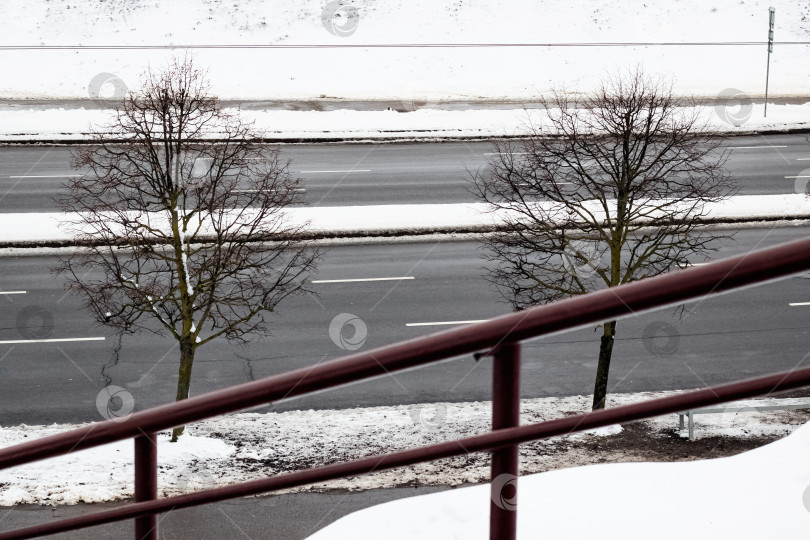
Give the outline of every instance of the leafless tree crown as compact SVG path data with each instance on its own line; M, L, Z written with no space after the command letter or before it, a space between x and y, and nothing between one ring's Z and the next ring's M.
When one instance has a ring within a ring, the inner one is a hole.
M247 334L267 332L265 313L273 311L282 299L302 291L304 278L313 270L318 251L299 242L301 226L293 226L285 216L284 209L300 201L299 179L293 177L278 151L266 149L254 143L260 136L251 125L226 112L209 92L204 74L187 58L173 61L165 72L146 71L141 89L127 96L109 124L95 131L93 144L75 152L73 166L84 174L69 181L67 194L61 201L62 209L77 217L65 225L92 247L76 255L63 259L59 270L68 277L70 289L81 294L98 320L128 333L143 328L189 341L194 348L220 336L242 341Z
M735 188L723 166L728 156L720 147L721 141L709 134L694 101L674 97L671 84L650 78L639 69L607 79L598 90L581 98L559 90L540 109L544 120L530 122L531 136L524 140L499 142L486 168L473 174L473 190L479 199L488 203L505 223L503 231L491 238L486 247L487 256L494 264L489 276L516 310L665 272L674 266L684 264L690 254L706 252L715 236L698 226L707 213L707 205L731 195Z

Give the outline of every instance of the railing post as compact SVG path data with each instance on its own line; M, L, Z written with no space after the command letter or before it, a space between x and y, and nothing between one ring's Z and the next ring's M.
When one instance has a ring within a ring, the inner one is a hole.
M514 540L516 536L517 514L518 445L509 445L494 450L491 455L490 540ZM493 418L492 425L493 430L518 426L520 407L520 343L510 343L498 347L493 354L493 386L492 409Z
M142 502L157 499L157 442L155 433L148 433L134 438L135 502ZM155 515L135 518L135 534L136 540L157 540L158 536L157 529L157 519Z

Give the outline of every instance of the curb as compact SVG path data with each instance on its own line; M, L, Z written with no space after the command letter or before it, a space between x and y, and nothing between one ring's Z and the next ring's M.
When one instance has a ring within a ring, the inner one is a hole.
M529 136L489 135L451 135L443 136L434 131L425 130L426 136L414 136L388 135L377 137L286 137L270 138L266 137L248 140L249 142L259 144L371 144L420 143L431 142L435 143L450 142L483 142L495 140L523 140ZM95 140L90 138L74 139L33 139L24 137L17 139L6 139L0 138L0 147L10 146L74 146L100 142L110 144L131 142L124 139L107 139ZM771 135L810 134L810 127L806 128L793 128L739 131L730 132L720 131L706 132L710 136L739 137L744 136ZM225 142L225 139L206 139L212 142Z

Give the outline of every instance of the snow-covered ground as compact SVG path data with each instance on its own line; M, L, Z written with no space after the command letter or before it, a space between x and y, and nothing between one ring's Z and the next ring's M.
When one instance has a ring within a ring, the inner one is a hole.
M565 0L344 0L343 19L334 2L319 0L28 0L0 2L0 45L74 45L97 46L221 44L319 45L420 44L667 42L763 42L767 39L769 5L776 7L775 39L779 42L810 40L810 4L803 0L682 0L674 2L591 0L582 3ZM723 45L659 46L640 45L629 47L368 48L195 49L200 64L209 66L213 92L224 98L260 100L389 99L409 101L533 99L555 85L590 89L608 69L639 64L676 78L678 91L712 97L731 87L750 95L764 94L766 46ZM173 50L3 50L0 98L38 99L87 98L91 80L101 72L117 76L123 86L135 87L138 75L147 64L160 65ZM806 68L810 45L777 45L770 62L770 93L774 96L810 95L810 77Z
M484 203L380 205L331 207L299 207L286 210L289 220L293 224L310 223L308 228L310 232L331 236L349 235L354 236L364 235L419 234L442 232L487 230L501 222L497 216L486 212L488 206ZM792 218L810 218L810 199L803 193L810 177L800 173L795 181L798 193L782 195L743 195L731 197L724 201L707 206L709 212L706 219L718 221L741 221L771 220L785 217ZM66 220L65 213L8 213L0 215L0 243L13 244L28 244L69 242L75 236L68 229L59 225Z
M741 106L706 108L705 117L715 129L732 132L810 127L809 44L776 44L770 66L770 97L799 97L789 105L772 103L765 119L762 102L749 102L764 95L768 5L776 6L776 41L810 42L810 4L801 0L732 0L663 2L592 0L586 3L524 0L343 0L343 10L335 0L202 0L108 1L32 0L25 2L0 2L0 46L27 45L144 46L163 45L262 44L286 47L271 49L193 49L197 63L207 68L212 92L224 99L287 102L294 110L263 110L256 104L242 113L271 139L352 139L513 136L525 133L526 113L522 108L486 110L487 102L533 103L557 87L573 93L592 90L607 73L640 65L650 73L674 80L676 93L709 99L737 97ZM23 50L3 50L1 65L0 100L37 100L33 103L0 104L0 140L82 140L90 123L102 122L106 112L96 108L100 98L117 98L136 86L145 67L158 68L183 49L145 49ZM365 47L361 45L421 44L572 43L755 42L759 45L663 45L560 47ZM359 101L383 101L394 110L321 110L320 102ZM86 100L94 107L59 108L52 100ZM448 110L441 104L451 102L483 104L474 110Z
M240 413L192 424L179 444L168 443L169 433L161 434L159 442L159 483L162 495L171 495L260 477L405 449L483 433L490 429L491 402L438 403L339 410ZM133 493L133 456L131 440L0 471L0 506L22 503L70 504L130 498ZM657 443L671 443L678 424L677 415L669 415L645 422L641 449L609 443L624 432L617 426L520 446L522 475L603 461L639 461L651 458L643 451ZM299 489L366 489L418 484L455 485L488 481L489 461L487 453L471 455L307 487ZM810 417L804 410L738 414L704 415L696 418L696 437L710 442L718 437L744 439L785 436ZM526 399L521 404L521 423L526 424L589 411L591 396ZM74 425L31 426L21 425L0 427L0 447L6 447L78 427ZM671 395L673 391L609 395L608 407ZM664 452L657 459L676 460L670 453ZM701 452L679 458L697 459Z
M518 538L645 540L717 539L758 540L765 538L806 539L810 528L810 465L806 459L810 448L810 425L804 425L786 438L732 457L683 463L630 463L593 465L526 476L519 479L517 500ZM313 540L345 539L487 539L491 496L488 484L392 501L350 514L309 537ZM495 503L511 509L512 492L502 491Z

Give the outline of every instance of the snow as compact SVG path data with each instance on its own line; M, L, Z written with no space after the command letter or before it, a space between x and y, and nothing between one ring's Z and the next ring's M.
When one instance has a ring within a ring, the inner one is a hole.
M192 322L190 330L192 336L197 330L196 324L193 320ZM200 343L202 340L200 336L196 336L195 341L196 343Z
M138 282L133 279L135 276L128 278L126 278L121 274L119 275L122 281L131 283L136 289L140 287L139 286Z
M301 225L309 223L308 230L313 233L335 235L368 235L392 233L400 234L442 232L451 232L461 230L485 230L498 224L500 219L487 212L488 206L483 203L461 203L457 204L416 204L325 207L298 207L285 209L290 225ZM741 195L731 197L721 202L707 205L707 219L729 221L771 220L781 218L810 218L810 199L803 193L768 195ZM48 242L67 242L73 238L72 232L59 227L60 221L65 221L65 215L58 213L1 213L0 218L0 242L26 244Z
M188 268L188 251L190 248L186 241L186 224L184 212L180 212L176 204L172 211L167 214L167 219L171 219L171 215L178 215L178 222L177 226L179 239L181 247L181 263L186 282L186 291L189 297L193 296L193 288L191 284L191 275Z
M776 41L808 41L810 6L802 0L685 0L670 2L592 0L584 4L561 0L473 0L462 2L451 0L347 0L359 13L358 29L346 38L331 34L323 25L322 0L155 0L148 2L31 0L0 3L0 20L15 22L5 26L0 41L2 45L164 45L202 44L343 45L433 43L718 42L763 42L767 37L768 5L776 7ZM677 77L677 91L713 96L730 87L760 96L764 90L766 51L765 46L719 46L547 47L475 48L195 49L194 54L201 65L208 66L213 89L223 98L256 100L393 99L412 106L414 101L512 99L526 102L554 86L593 87L607 68L641 63ZM7 50L3 52L4 76L0 83L0 97L30 99L87 98L91 81L104 72L120 78L116 84L134 87L138 74L149 64L157 67L178 50ZM770 62L770 95L810 95L810 81L805 73L809 46L776 44ZM115 90L103 86L92 90L102 97Z
M783 45L784 41L807 42L810 35L810 6L800 0L733 0L661 2L592 0L585 6L563 0L475 0L463 3L450 0L351 0L359 15L358 30L345 38L331 34L322 21L323 2L312 0L161 0L127 3L32 0L0 3L0 20L13 20L0 37L0 45L114 45L205 44L338 45L342 48L193 49L197 64L206 69L213 93L226 100L252 100L240 113L271 139L481 137L524 134L527 115L520 104L532 104L556 87L575 92L593 90L606 73L640 64L652 74L674 79L676 94L708 97L739 95L743 101L763 96L766 52L763 46L510 47L372 48L357 45L488 43L723 42L761 42L766 38L768 5L776 6L776 46L770 62L770 97L810 96L810 80L805 72L810 45ZM0 106L0 140L80 140L87 137L88 125L104 122L111 102L97 99L122 96L127 88L137 88L140 74L148 66L158 68L183 50L41 50L4 50L0 99L11 100ZM742 118L741 122L723 120L724 113L706 106L705 117L715 129L732 132L809 127L810 105L794 99L789 105L772 103L765 119L762 103L727 110ZM471 105L506 104L519 104L502 110L464 110ZM295 110L266 110L263 101L274 101L278 107ZM356 100L365 101L364 110L348 110Z
M571 437L580 437L583 435L593 435L602 437L603 436L615 435L622 432L622 427L619 425L613 425L611 426L607 426L584 431L579 434L576 434Z
M81 502L97 502L121 498L121 493L132 494L134 473L132 441L122 441L47 460L27 468L19 467L0 471L0 504L5 506L24 503L75 504ZM182 477L186 465L196 460L223 459L233 454L234 447L218 439L195 437L182 437L178 443L170 443L170 434L162 434L158 439L158 464L161 471L167 469L174 472L175 482ZM75 426L54 425L48 426L22 426L0 429L0 440L4 446L58 433ZM12 483L2 485L12 478Z
M538 126L545 125L544 116L527 103L527 109L521 108L494 110L451 110L431 109L402 113L394 111L367 111L342 109L331 111L240 110L226 109L228 113L238 113L243 119L255 122L255 127L271 140L312 139L394 139L479 138L526 135L529 117ZM100 125L109 119L109 111L102 110L68 109L36 105L0 105L0 141L84 140L88 138L90 125ZM724 121L712 106L701 107L701 118L712 131L735 134L769 130L810 129L810 104L769 104L767 118L763 117L764 104L752 104L750 114L744 114L739 126Z
M810 520L810 508L804 498L810 484L810 467L806 458L810 448L810 425L804 425L782 440L732 457L680 463L626 463L593 465L524 476L518 480L518 538L579 539L583 538L665 540L726 538L758 540L763 538L806 539ZM450 538L469 540L488 538L490 486L486 484L388 502L350 514L309 537L313 540L343 539L419 539Z
M426 403L404 406L277 412L247 412L223 416L189 425L178 446L168 443L169 433L161 434L158 452L161 497L208 487L215 487L317 466L431 444L487 432L491 422L491 402L464 403ZM0 507L22 503L43 504L70 504L131 498L132 494L132 442L125 441L62 457L0 471ZM459 485L489 481L489 455L474 454L300 488L293 490L368 489L409 485ZM622 427L613 426L521 446L521 472L527 474L603 461L640 461L637 453L603 447L595 453L589 446L595 439L602 443L622 434ZM726 415L702 415L696 418L695 434L698 439L720 435L740 439L784 436L809 418L805 411L779 411ZM521 401L521 423L528 424L588 411L592 400L591 395L526 399ZM6 447L72 429L77 425L26 426L0 427L0 447ZM650 437L670 440L678 427L677 415L672 414L645 422ZM673 394L673 392L651 392L635 394L610 394L607 406L621 405ZM137 403L139 388L132 387L133 400Z

